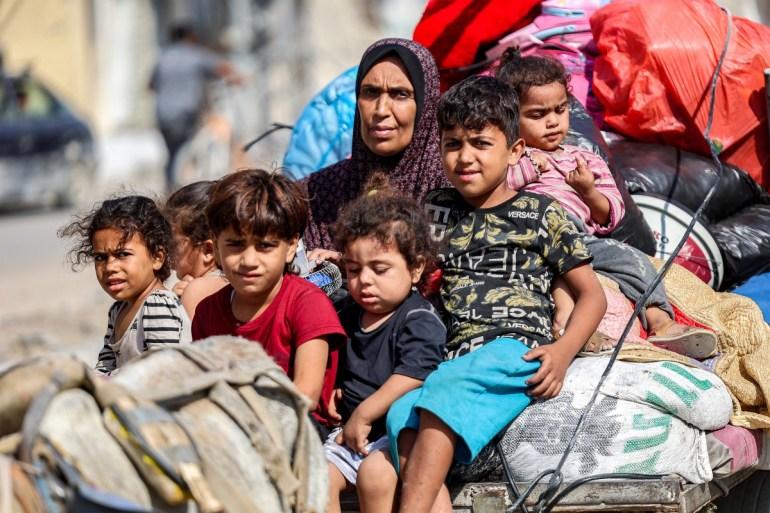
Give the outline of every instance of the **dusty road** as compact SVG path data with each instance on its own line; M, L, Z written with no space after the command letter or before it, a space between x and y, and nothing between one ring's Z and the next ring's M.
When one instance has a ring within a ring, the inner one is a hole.
M56 231L71 218L71 211L30 212L0 215L0 334L0 363L10 358L52 351L75 353L90 363L94 363L101 344L111 300L100 288L94 277L92 267L86 266L79 272L73 272L65 261L65 255L71 241L58 239Z

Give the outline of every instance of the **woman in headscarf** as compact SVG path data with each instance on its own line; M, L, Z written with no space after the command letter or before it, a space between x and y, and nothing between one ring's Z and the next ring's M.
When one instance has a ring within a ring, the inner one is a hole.
M418 43L402 39L383 39L370 46L365 52L359 65L356 83L357 108L355 118L351 157L311 175L304 180L310 199L310 218L304 237L305 247L331 249L333 245L329 229L336 220L340 209L362 193L365 186L376 172L386 176L391 188L420 200L432 189L447 185L441 161L436 110L440 94L438 70L430 52Z
M331 258L333 245L330 228L335 222L341 209L361 194L378 186L386 179L388 187L421 201L431 189L447 185L440 154L439 132L436 111L440 94L437 68L429 51L417 43L402 39L384 39L375 43L366 50L360 63L356 80L357 107L355 117L351 158L337 163L309 176L304 181L310 200L310 219L303 238L311 259ZM382 450L361 464L356 482L362 512L392 511L398 476ZM437 513L451 511L451 501L444 487L434 509ZM330 493L338 493L348 486L341 474L330 482ZM340 511L337 503L328 511Z

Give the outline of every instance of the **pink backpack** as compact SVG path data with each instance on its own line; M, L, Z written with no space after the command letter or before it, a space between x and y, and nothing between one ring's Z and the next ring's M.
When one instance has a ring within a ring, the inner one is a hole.
M507 47L519 47L522 55L539 55L552 57L560 61L571 75L571 92L585 107L599 128L603 122L603 111L601 105L592 93L591 86L596 49L594 44L589 21L591 15L609 0L545 0L542 4L541 14L530 24L508 35L499 41L497 45L486 53L487 58L495 61L495 65Z

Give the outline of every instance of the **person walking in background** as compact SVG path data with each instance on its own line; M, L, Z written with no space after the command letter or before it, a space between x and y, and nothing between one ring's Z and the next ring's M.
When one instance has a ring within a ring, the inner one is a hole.
M153 70L149 85L156 95L156 114L157 124L168 150L168 158L165 170L165 183L166 191L172 191L175 186L174 166L176 156L179 150L197 131L201 117L206 107L206 87L209 80L220 78L233 83L242 83L242 77L230 62L201 45L191 24L187 22L180 22L171 27L170 34L171 44L163 50Z

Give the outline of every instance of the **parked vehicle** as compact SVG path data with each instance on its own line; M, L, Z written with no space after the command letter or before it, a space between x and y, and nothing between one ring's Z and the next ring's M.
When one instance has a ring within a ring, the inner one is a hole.
M80 119L59 99L39 81L27 73L20 75L3 75L0 71L0 210L31 206L57 206L77 203L95 176L95 153L92 134L85 122Z

